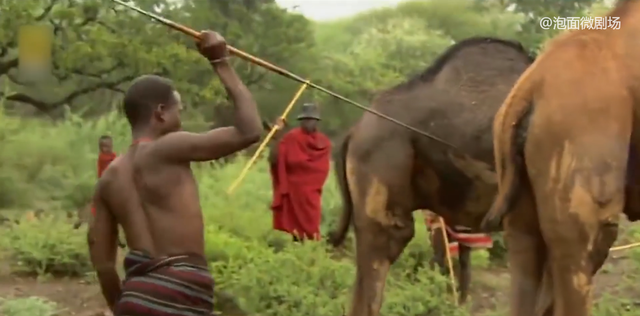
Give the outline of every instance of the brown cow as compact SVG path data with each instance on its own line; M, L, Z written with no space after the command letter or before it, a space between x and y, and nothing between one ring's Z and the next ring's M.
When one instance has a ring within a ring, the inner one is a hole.
M519 43L492 38L471 38L455 44L444 53L423 73L410 80L382 93L373 102L374 109L450 142L460 149L455 151L437 142L370 114L365 114L338 149L335 167L344 202L344 211L337 231L331 234L330 239L335 246L342 243L352 221L355 227L357 267L356 284L350 316L368 316L379 315L385 281L389 269L414 235L413 210L428 209L443 217L447 224L477 229L490 206L497 189L493 167L493 152L491 140L491 123L494 115L515 82L533 60Z
M504 225L507 238L512 282L511 316L546 315L590 316L593 276L605 262L609 249L617 237L620 215L624 212L631 221L640 219L640 181L638 153L640 141L640 65L637 61L640 57L640 0L620 2L607 16L619 18L620 29L580 30L563 34L551 41L545 51L519 80L495 117L493 131L499 193L484 222L485 227L496 227L508 212Z

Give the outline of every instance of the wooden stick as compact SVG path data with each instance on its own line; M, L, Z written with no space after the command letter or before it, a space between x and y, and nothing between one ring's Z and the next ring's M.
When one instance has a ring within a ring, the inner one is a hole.
M281 127L274 125L268 134L260 145L257 150L245 166L238 177L231 185L227 190L227 194L231 195L239 185L246 176L249 170L266 146L269 141L274 136L276 131ZM284 111L280 118L284 120L306 88L307 88L308 84L304 83L297 92Z
M454 299L455 304L458 305L458 299L457 288L456 290L457 284L455 279L455 275L453 267L448 238L447 231L444 220L441 216L438 216L442 234L445 245L445 250L450 277Z
M231 46L227 45L229 52L234 55L249 62L262 67L283 76L298 82L302 84L306 84L311 87L357 107L365 111L399 125L412 131L436 141L458 151L460 151L454 145L440 138L425 132L378 111L367 107L336 93L316 84L312 83L305 79L282 68L240 50ZM180 24L152 13L146 11L120 0L112 0L112 1L153 19L171 28L181 32L199 41L201 37L199 32Z

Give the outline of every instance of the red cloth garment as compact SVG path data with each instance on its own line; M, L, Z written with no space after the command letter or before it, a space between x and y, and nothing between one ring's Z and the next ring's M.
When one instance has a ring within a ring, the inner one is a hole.
M102 151L99 155L97 163L98 177L100 179L102 175L109 165L117 156L115 153L102 153ZM95 205L92 204L92 206L91 211L94 216L96 215L96 210Z
M452 228L445 224L449 243L449 251L451 256L454 257L458 255L459 249L459 245L461 244L472 249L483 249L492 248L493 242L490 235L482 233L467 233L471 230L465 227L459 226ZM440 228L441 226L438 216L433 216L425 219L426 225L431 232L435 229Z
M271 207L273 214L273 228L302 238L320 240L321 201L322 188L328 176L330 165L330 154L331 144L329 139L324 135L318 132L308 133L300 128L295 128L283 136L278 146L277 163L271 165L271 171L273 190L273 201Z
M116 159L116 154L114 153L100 153L98 159L97 165L98 171L98 178L100 178L111 162Z

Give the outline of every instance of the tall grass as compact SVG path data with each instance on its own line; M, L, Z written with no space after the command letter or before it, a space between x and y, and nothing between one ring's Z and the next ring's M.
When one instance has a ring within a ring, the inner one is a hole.
M265 161L259 161L232 196L226 195L226 189L239 174L247 159L240 159L225 165L194 164L193 168L198 181L206 228L206 252L218 290L232 295L248 315L299 315L330 316L341 315L349 306L351 287L355 278L355 270L350 253L335 253L322 243L293 244L288 236L271 229L271 213L268 206L271 200L271 185ZM83 231L75 231L64 214L88 204L96 179L97 138L104 134L112 135L117 152L123 152L131 143L127 123L115 113L93 121L87 121L71 116L68 120L55 123L4 116L0 110L0 214L8 217L19 216L29 210L43 210L46 216L36 221L23 220L18 224L3 226L0 241L0 254L5 253L16 271L43 274L81 275L90 273ZM424 268L431 255L423 220L416 220L416 237L393 268L387 283L383 315L470 315L469 309L454 307L446 288L447 279ZM615 293L632 287L623 284L636 284L640 276L630 272L617 288L607 290L607 295L597 302L594 313L598 316L631 316L631 301L622 299ZM332 174L324 188L322 230L324 235L335 225L342 204ZM14 310L22 304L5 301L2 308ZM503 305L498 311L484 312L484 316L505 314ZM638 261L638 251L630 251L634 266ZM486 261L486 256L474 256L474 266L478 267L479 259ZM42 307L35 303L24 312ZM8 316L23 315L17 310ZM494 289L499 293L508 289Z
M271 200L271 185L265 161L259 161L232 197L226 194L226 189L239 174L247 159L239 159L227 165L194 164L193 168L198 180L206 227L206 253L217 283L217 288L236 297L242 308L250 314L271 315L339 315L347 308L355 273L351 257L333 254L323 243L292 244L287 235L273 231L269 204ZM1 116L0 136L0 208L3 213L20 213L26 210L40 209L50 216L38 221L23 221L7 230L4 244L16 267L28 272L80 274L89 272L83 232L73 230L63 213L88 204L96 179L97 138L103 134L112 135L117 152L123 152L131 142L126 122L115 113L93 121L85 121L73 116L65 121L55 123ZM388 284L384 311L386 315L465 315L465 310L455 308L446 289L446 279L421 267L431 255L422 221L418 221L417 236L405 254L394 267ZM334 180L331 176L324 189L322 232L326 233L338 218L341 204Z

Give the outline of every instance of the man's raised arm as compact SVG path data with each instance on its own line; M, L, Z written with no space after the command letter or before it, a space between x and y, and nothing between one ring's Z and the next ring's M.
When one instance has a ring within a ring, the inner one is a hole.
M203 31L202 39L198 46L200 51L213 66L228 94L233 104L235 121L233 126L214 129L206 133L196 134L198 133L178 132L169 134L161 138L155 143L153 151L159 157L163 157L177 162L206 161L218 159L244 149L259 141L262 131L262 126L256 104L250 92L227 61L228 53L224 39L219 34L209 31Z

